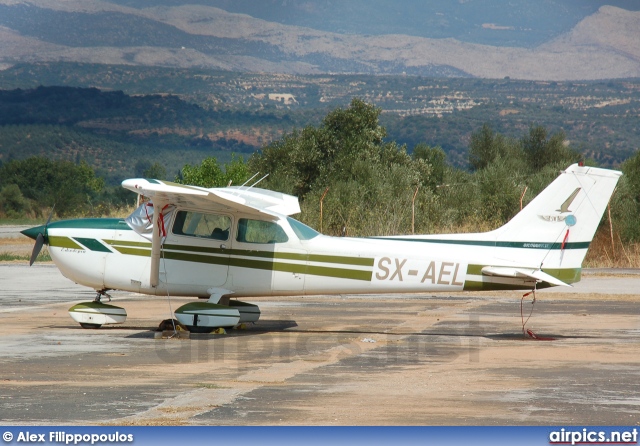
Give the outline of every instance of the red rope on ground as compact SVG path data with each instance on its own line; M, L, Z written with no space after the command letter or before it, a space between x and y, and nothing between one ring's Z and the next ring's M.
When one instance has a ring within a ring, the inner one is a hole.
M523 334L526 338L528 336L530 339L542 341L552 341L556 338L547 337L543 337L538 335L530 329L525 329L525 325L529 320L532 314L536 300L535 287L532 291L524 294L521 299L521 306L520 304L522 327ZM524 316L523 307L524 298L532 294L533 294L532 306L531 311L525 322Z
M529 337L535 340L544 341L553 341L557 339L550 337L543 337L538 335L531 330L527 328L526 332Z
M532 314L533 310L533 306L535 303L535 289L530 292L524 294L521 299L520 311L521 313L522 329L524 335L525 333L525 326L526 324L529 320ZM533 294L534 296L533 298L531 311L526 321L524 320L523 309L523 304L524 298L532 294Z

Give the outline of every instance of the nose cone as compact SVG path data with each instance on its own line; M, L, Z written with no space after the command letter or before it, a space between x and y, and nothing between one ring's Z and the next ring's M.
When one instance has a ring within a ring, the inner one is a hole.
M41 234L45 235L45 226L43 225L39 225L41 226L34 227L21 231L22 234L36 241L38 234L42 233Z

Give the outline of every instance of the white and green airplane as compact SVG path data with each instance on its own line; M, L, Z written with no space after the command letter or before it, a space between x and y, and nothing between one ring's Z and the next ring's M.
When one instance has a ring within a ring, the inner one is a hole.
M236 299L259 296L449 292L473 290L517 290L569 285L580 280L582 262L621 173L616 171L571 165L507 224L493 231L482 233L355 238L325 236L289 216L300 213L298 198L289 195L247 186L208 189L149 179L130 179L123 182L123 187L150 198L127 218L81 219L54 222L25 230L24 234L36 240L32 262L44 244L48 244L51 257L63 275L77 283L97 290L97 299L70 308L70 315L85 328L96 328L105 324L125 322L125 309L100 302L109 290L120 290L158 296L192 296L204 300L187 304L175 310L175 317L192 331L207 331L258 319L261 310L256 306Z

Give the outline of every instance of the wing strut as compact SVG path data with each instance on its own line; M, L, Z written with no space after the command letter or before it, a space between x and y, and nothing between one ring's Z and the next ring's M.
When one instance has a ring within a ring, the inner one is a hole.
M153 217L153 225L152 248L151 256L150 277L150 285L155 288L159 283L159 271L162 240L162 235L161 233L162 229L159 225L160 221L160 215L162 214L162 210L167 203L157 201L158 198L155 198L153 203L154 207Z

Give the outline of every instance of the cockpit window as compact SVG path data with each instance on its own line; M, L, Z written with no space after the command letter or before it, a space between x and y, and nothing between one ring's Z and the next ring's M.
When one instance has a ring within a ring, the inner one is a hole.
M288 237L282 228L277 223L269 221L257 220L241 218L238 223L237 241L247 243L271 244L288 242Z
M302 223L290 217L286 217L291 227L300 240L309 240L319 235L320 233Z
M231 219L227 216L223 215L203 213L188 211L178 211L176 215L172 229L173 234L195 237L207 238L216 240L225 241L229 239L229 231L231 224Z

